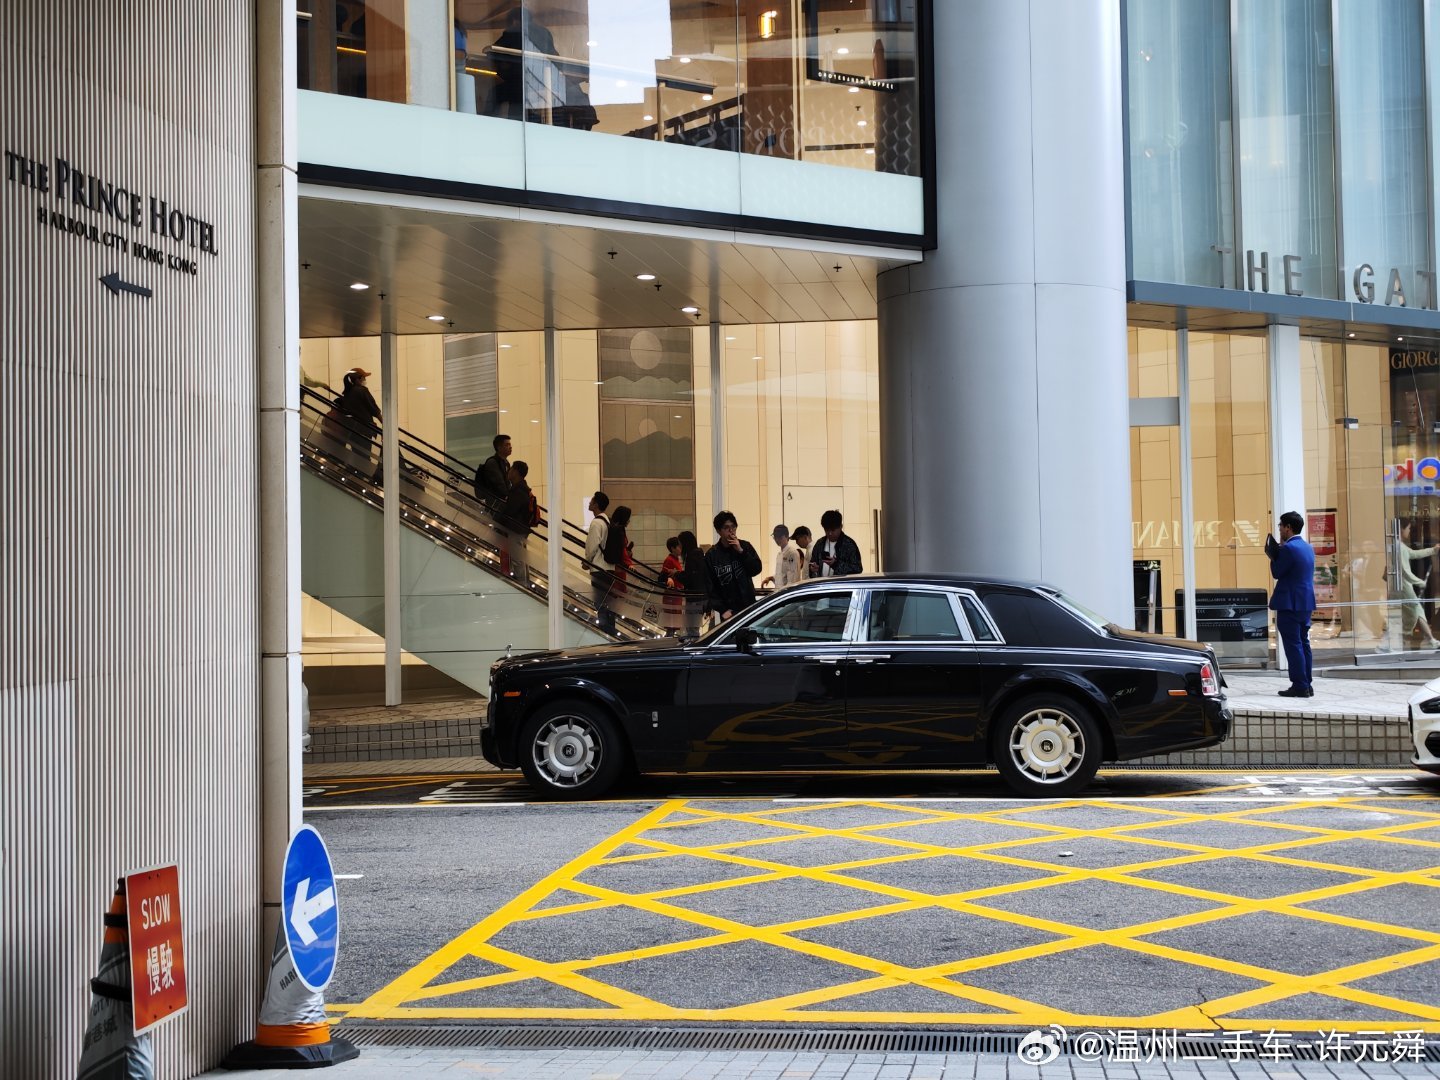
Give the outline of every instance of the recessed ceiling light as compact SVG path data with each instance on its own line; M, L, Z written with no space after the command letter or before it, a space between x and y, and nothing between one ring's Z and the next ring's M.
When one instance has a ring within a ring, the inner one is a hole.
M472 399L462 399L462 403L470 403Z
M688 64L691 62L691 58L687 56L683 56L679 58L679 62L683 64Z
M673 418L678 419L683 419L683 415L681 414L673 414Z
M434 322L441 322L445 321L445 315L433 314L426 317L428 320Z
M702 94L702 101L708 102L713 100L713 94Z
M643 121L649 122L654 120L654 116L650 114L645 114L642 118Z
M864 152L868 155L874 155L875 152L873 148L867 148Z
M367 283L355 282L349 286L352 290L361 291L366 290L370 287Z
M1356 337L1356 333L1354 332L1350 332L1347 336L1352 339Z
M734 341L736 337L732 336L726 336L725 339L727 341Z
M500 344L499 347L501 349L509 349L514 347L510 344Z
M848 92L854 94L860 92L860 87L856 86L850 86Z
M757 361L763 360L763 357L760 355L756 355L752 357L752 360Z
M508 409L501 409L500 408L499 413L503 414L508 413Z
M651 281L655 280L656 275L649 273L636 274L636 279L642 281Z
M847 47L841 46L836 51L837 55L848 55L850 51Z
M697 307L690 304L679 309L684 313L689 314L698 314L700 309Z
M417 386L416 389L418 391L424 391L428 390L428 386Z
M868 126L868 121L862 119L857 121L858 126L864 127Z
M537 419L532 419L531 418L530 423L534 424L538 424L541 422Z

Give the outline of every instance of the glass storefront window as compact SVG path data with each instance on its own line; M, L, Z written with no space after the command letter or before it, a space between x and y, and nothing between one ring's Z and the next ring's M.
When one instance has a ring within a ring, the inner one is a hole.
M1183 541L1179 426L1131 426L1131 446L1132 538L1136 593L1135 627L1149 632L1180 635L1184 632L1177 595L1183 588ZM1129 332L1130 398L1135 399L1176 398L1178 385L1175 333L1171 331L1132 327Z
M465 113L646 140L913 176L920 175L918 0L815 0L803 5L746 0L697 5L678 0L518 0L500 4L454 0L451 20L448 5L397 5L379 0L297 0L298 80L303 89L452 109Z
M1237 96L1235 108L1239 136L1241 236L1244 249L1270 254L1270 292L1284 292L1284 256L1299 256L1302 273L1297 286L1308 296L1339 298L1336 256L1331 15L1330 0L1238 0L1235 57Z
M1336 62L1338 110L1340 122L1340 177L1346 282L1352 293L1346 299L1435 308L1433 267L1430 261L1431 232L1422 0L1395 0L1381 5L1358 0L1336 0L1339 35Z
M1136 279L1218 287L1233 286L1234 244L1230 71L1230 6L1228 0L1129 0L1127 7L1128 112L1133 272Z

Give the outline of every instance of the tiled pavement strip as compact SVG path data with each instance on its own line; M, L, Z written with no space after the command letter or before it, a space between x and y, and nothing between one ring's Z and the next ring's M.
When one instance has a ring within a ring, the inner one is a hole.
M1062 1058L1038 1068L1001 1054L889 1054L602 1050L447 1050L400 1048L366 1048L359 1059L336 1066L324 1074L340 1080L386 1080L396 1077L490 1078L494 1080L802 1080L1168 1080L1380 1080L1440 1077L1440 1065L1272 1061L1230 1063L1223 1060L1123 1063L1091 1063ZM277 1070L210 1074L214 1077L271 1077L281 1075Z

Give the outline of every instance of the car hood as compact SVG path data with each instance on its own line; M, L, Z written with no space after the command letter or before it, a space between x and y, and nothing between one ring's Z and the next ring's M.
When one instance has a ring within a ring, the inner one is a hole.
M1112 624L1107 628L1111 636L1121 641L1145 643L1178 651L1203 653L1207 658L1211 653L1210 646L1197 641L1125 629Z
M507 667L524 666L540 663L615 659L633 656L652 656L683 651L684 645L679 638L659 638L617 643L606 643L516 655L501 662Z

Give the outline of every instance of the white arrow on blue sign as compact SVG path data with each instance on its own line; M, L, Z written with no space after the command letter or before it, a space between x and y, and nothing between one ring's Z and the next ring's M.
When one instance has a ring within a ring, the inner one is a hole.
M303 825L293 836L287 849L282 880L282 913L287 942L296 971L302 983L313 992L323 991L333 975L338 949L339 913L334 874L326 846L313 826Z

